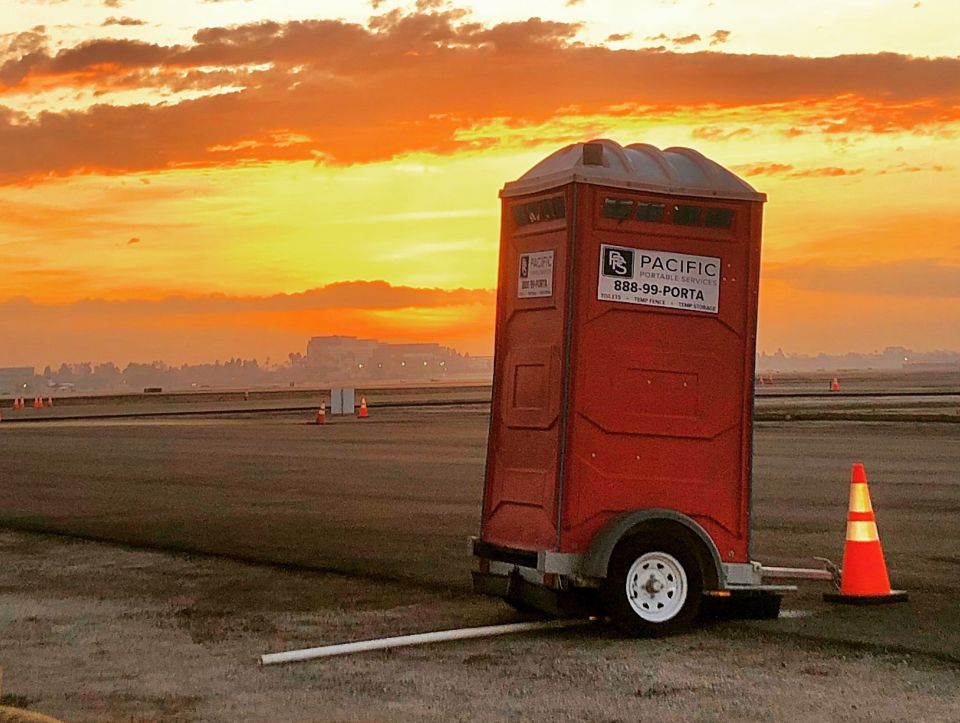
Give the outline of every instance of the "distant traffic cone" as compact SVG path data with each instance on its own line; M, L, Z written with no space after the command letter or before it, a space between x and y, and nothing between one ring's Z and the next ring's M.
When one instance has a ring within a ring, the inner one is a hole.
M853 604L876 604L907 601L908 592L891 589L888 573L879 537L868 488L866 473L862 464L853 464L845 545L842 567L840 593L824 593L824 601Z
M35 397L33 403L33 408L35 409L39 409L40 407L39 397Z
M15 397L13 401L13 404L12 409L16 410L19 409L19 397Z
M53 399L51 395L48 399L47 406L49 407L53 407L54 405Z
M365 396L361 396L361 400L360 407L358 413L358 418L368 418L368 411Z
M326 411L326 407L325 402L322 401L318 410L316 417L316 424L320 425L325 424Z
M839 392L840 388L839 382L837 377L834 377L831 382L830 387L830 392Z
M40 409L44 408L44 404L42 396L41 396L37 398L37 402L36 406L39 410Z

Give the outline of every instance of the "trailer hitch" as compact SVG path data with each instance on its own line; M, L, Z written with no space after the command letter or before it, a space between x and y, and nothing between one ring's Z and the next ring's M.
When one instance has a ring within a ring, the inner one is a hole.
M828 571L832 576L832 581L836 590L841 590L841 568L828 559L829 558L815 556L813 559L821 562L827 572Z
M812 558L823 565L823 569L805 568L772 567L761 566L761 578L799 580L803 579L810 580L822 580L832 582L836 589L840 590L841 578L841 568L827 558L819 557Z

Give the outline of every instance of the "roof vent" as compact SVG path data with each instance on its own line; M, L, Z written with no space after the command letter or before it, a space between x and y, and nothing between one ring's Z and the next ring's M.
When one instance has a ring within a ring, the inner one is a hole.
M586 166L603 166L603 144L591 142L583 144L582 159L582 164Z
M502 197L518 196L557 188L569 182L587 183L613 188L631 189L678 196L765 202L766 197L727 169L690 148L669 148L662 150L647 144L632 144L625 147L610 139L594 139L585 143L572 143L549 155L515 181L506 183L501 192Z

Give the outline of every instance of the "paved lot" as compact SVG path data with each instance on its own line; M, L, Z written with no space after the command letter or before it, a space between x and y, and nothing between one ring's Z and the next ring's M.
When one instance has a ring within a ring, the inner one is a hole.
M492 718L588 717L595 702L609 719L635 719L656 710L667 719L688 719L704 699L707 719L737 715L760 718L766 709L787 715L796 680L819 694L819 705L798 710L853 714L846 698L829 699L838 682L881 695L880 703L856 710L889 719L909 717L909 699L932 719L944 717L937 701L955 701L960 658L960 435L956 424L762 423L756 428L754 557L770 564L809 564L812 555L841 556L850 462L865 461L893 582L911 590L911 604L865 610L826 606L815 583L784 605L803 614L769 623L727 622L666 643L617 641L605 633L574 633L375 656L335 668L315 666L249 678L252 657L267 650L376 635L513 619L506 607L469 595L465 538L477 529L487 417L483 407L378 410L366 423L348 419L317 428L301 414L208 418L5 424L0 431L0 525L10 529L60 532L169 550L200 552L298 566L294 571L6 534L0 552L5 562L0 580L0 660L6 669L6 689L18 684L44 710L77 719L94 712L169 717L227 718L245 704L285 719L326 717L307 703L321 685L336 717L457 718L458 689L499 690L495 703L475 691L463 699L462 717L477 719L488 704ZM731 708L727 696L739 685L747 686L747 698ZM792 684L768 680L781 660ZM72 698L45 678L65 676ZM185 680L208 664L214 668L195 685ZM132 666L128 683L117 683L118 665ZM164 658L185 655L183 672ZM571 684L583 688L579 698L563 692ZM90 700L75 696L77 687L92 691Z
M301 415L205 419L68 422L4 427L0 439L5 481L0 489L0 524L13 528L63 532L172 550L195 551L404 581L438 589L464 590L468 586L470 564L464 540L478 528L487 415L481 407L383 410L365 422L348 418L318 428ZM764 423L757 426L755 455L754 556L769 564L810 564L813 554L840 560L851 461L865 461L885 547L895 582L916 591L916 607L958 591L957 573L960 566L960 435L955 424Z

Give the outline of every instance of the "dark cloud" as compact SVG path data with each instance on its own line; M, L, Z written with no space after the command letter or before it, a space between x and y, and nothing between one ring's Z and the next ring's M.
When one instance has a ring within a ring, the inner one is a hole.
M0 302L0 313L30 310L52 314L91 314L106 318L115 314L135 314L141 316L186 314L263 313L305 311L327 309L373 309L390 310L410 308L436 308L493 304L495 296L491 289L460 289L450 290L392 285L384 281L344 281L297 293L262 296L240 296L221 294L193 296L172 296L155 300L126 299L122 300L88 299L60 305L38 304L20 296ZM127 243L140 242L137 237ZM46 275L48 271L37 272Z
M878 171L878 175L882 175L902 173L933 172L947 172L955 169L951 166L942 164L928 163L912 164L904 163L900 163L889 166Z
M889 53L824 58L621 50L584 45L577 40L580 25L535 19L487 26L470 20L458 9L404 14L396 10L374 17L369 27L337 20L256 23L199 30L190 44L169 46L132 40L99 39L50 53L39 38L17 40L17 53L0 65L0 89L26 89L34 79L103 90L155 87L168 91L234 88L233 92L176 103L125 106L97 105L85 110L40 113L31 119L0 112L0 184L81 172L113 173L270 160L317 160L327 163L369 162L417 151L447 153L498 140L466 140L462 131L501 117L518 127L542 123L574 112L584 115L612 112L656 112L657 108L763 106L764 118L782 111L792 113L792 131L824 133L840 138L861 132L883 133L904 131L947 133L960 117L960 58L915 58ZM747 130L716 131L718 140Z
M0 34L0 69L8 62L17 62L26 57L43 54L47 47L48 39L44 26L38 26L29 31L13 33Z
M246 297L222 295L116 300L93 299L63 304L41 304L20 296L0 301L0 336L17 339L16 349L2 349L8 364L46 358L96 359L117 361L163 359L169 362L200 361L229 356L238 349L257 357L284 355L292 349L302 348L307 338L317 334L358 334L391 341L440 341L464 349L489 353L496 295L492 289L452 290L394 286L382 281L364 282L357 281L334 284L298 294ZM75 271L42 270L30 275L37 285L71 283ZM432 320L425 328L422 310L428 310Z
M675 45L686 45L698 42L703 38L698 34L691 34L671 37L663 33L661 33L655 36L648 36L645 40L654 41L659 41L661 40L669 42Z
M146 24L145 21L129 17L115 17L111 16L106 19L100 26L141 26Z
M735 165L731 167L734 172L747 177L762 175L781 175L792 171L794 167L788 164L769 162L767 163L760 163Z
M740 137L745 137L750 135L754 132L749 128L745 127L741 127L729 130L714 126L703 126L694 129L691 134L694 138L702 140L720 141L724 141Z
M734 172L747 177L760 175L775 176L783 176L790 179L811 178L824 178L850 176L855 176L864 173L864 168L847 168L835 166L809 168L805 169L796 169L793 165L773 162L756 163L736 165L731 167Z
M713 46L727 42L731 34L731 31L719 29L710 35L710 45Z
M864 168L857 168L851 169L842 167L831 166L797 170L789 174L789 178L824 178L859 175L864 172Z

